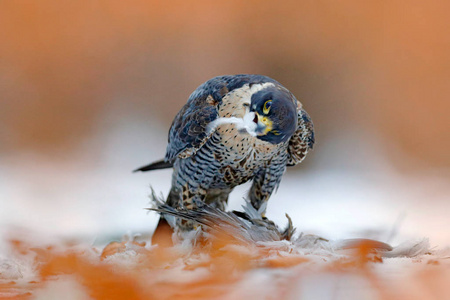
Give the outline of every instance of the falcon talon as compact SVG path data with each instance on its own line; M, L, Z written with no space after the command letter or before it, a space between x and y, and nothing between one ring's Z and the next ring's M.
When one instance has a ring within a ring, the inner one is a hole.
M301 162L314 145L314 129L311 119L295 96L277 81L263 75L248 75L242 74L215 77L200 85L192 94L176 116L169 131L169 141L164 159L138 169L135 171L145 171L173 167L172 186L165 204L178 210L186 203L192 203L194 210L203 203L225 210L230 192L237 186L251 180L252 184L248 197L249 203L260 216L264 216L268 199L279 184L287 166L292 166ZM176 230L188 230L193 228L193 223L176 221Z

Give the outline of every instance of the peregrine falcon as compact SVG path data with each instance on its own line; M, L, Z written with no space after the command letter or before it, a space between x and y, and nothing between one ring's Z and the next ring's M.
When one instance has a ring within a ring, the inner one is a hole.
M165 159L140 168L134 171L146 171L173 167L172 184L166 203L177 209L194 209L205 203L224 211L230 192L237 186L252 179L252 185L248 195L248 201L264 217L267 202L272 193L278 186L287 167L300 163L314 144L314 135L313 124L308 114L292 93L278 82L266 76L241 74L215 77L205 82L196 89L174 119L169 132L168 143Z

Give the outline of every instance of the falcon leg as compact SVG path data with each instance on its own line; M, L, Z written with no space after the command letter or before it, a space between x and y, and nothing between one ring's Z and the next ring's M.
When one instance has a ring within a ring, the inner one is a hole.
M206 197L206 191L199 187L195 187L188 184L183 186L181 193L181 200L180 204L179 209L192 210L202 206L204 204ZM193 230L198 226L195 222L183 219L178 218L176 222L178 230L185 231Z
M265 214L267 202L273 192L278 186L281 180L281 178L286 168L282 162L278 164L274 162L265 169L261 169L256 175L253 179L252 187L249 192L249 198L251 205L265 217Z
M206 197L206 193L204 190L190 186L187 183L182 189L172 188L167 198L166 203L170 206L177 209L194 209L202 205ZM168 247L173 245L172 236L175 228L171 228L174 226L181 231L188 231L196 228L196 222L186 220L179 218L173 219L173 217L167 216L169 219L169 223L164 216L161 216L152 238L152 244L158 244L162 247Z
M232 188L228 188L230 189L225 189L209 190L206 195L205 202L207 204L211 206L219 209L223 211L225 211L228 202L228 198L230 193L232 190Z

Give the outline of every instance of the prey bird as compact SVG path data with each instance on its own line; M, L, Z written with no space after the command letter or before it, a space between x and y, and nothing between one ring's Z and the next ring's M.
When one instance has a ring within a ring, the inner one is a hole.
M192 210L206 204L224 211L229 194L237 186L251 180L252 184L248 196L248 201L263 218L268 199L279 184L287 166L293 166L301 162L314 144L314 131L311 119L300 103L291 92L278 82L266 76L241 74L215 77L200 85L190 96L187 102L177 114L170 128L165 158L161 160L140 168L134 171L147 171L165 168L173 168L172 185L165 204L178 210ZM179 218L175 223L170 226L183 229L193 229L193 224ZM161 218L160 225L165 222Z
M275 223L263 217L248 203L242 207L244 211L237 211L227 212L207 204L192 210L178 210L168 205L162 201L153 193L151 197L154 207L149 209L157 212L161 215L167 218L176 217L197 223L201 225L203 231L207 232L216 238L232 241L233 240L241 244L255 244L259 242L269 242L285 240L291 240L296 230L293 226L292 219L286 214L289 224L283 229L279 228Z
M213 239L230 243L250 246L253 245L272 248L289 245L290 251L294 248L304 253L306 251L319 251L322 255L327 252L331 255L340 254L336 251L343 251L355 249L373 254L377 253L384 257L390 257L415 255L417 250L422 250L424 245L420 245L420 248L410 253L410 249L403 249L399 247L395 251L390 245L380 241L362 238L358 238L337 240L329 240L316 235L306 234L301 233L299 236L293 236L296 230L290 218L286 213L288 223L284 230L280 228L273 222L263 217L247 202L243 207L243 212L238 211L226 212L206 204L194 210L179 210L172 207L163 202L153 193L151 197L154 207L149 209L167 217L176 217L191 221L201 225L201 231L209 233L208 240ZM188 236L193 245L202 240L202 235L197 234ZM288 241L291 243L275 243L280 241Z

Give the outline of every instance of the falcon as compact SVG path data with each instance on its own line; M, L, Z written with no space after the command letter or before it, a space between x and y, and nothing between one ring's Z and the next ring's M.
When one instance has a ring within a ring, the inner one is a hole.
M314 144L314 131L311 119L300 103L291 92L275 80L265 76L240 74L215 77L200 85L190 96L187 102L177 114L170 128L165 158L134 171L147 171L166 168L173 168L172 183L166 204L178 210L192 210L206 204L221 210L225 210L229 194L237 186L251 180L252 184L247 199L259 214L264 217L268 199L279 184L287 166L293 166L301 162ZM193 226L179 220L172 227L189 229Z

